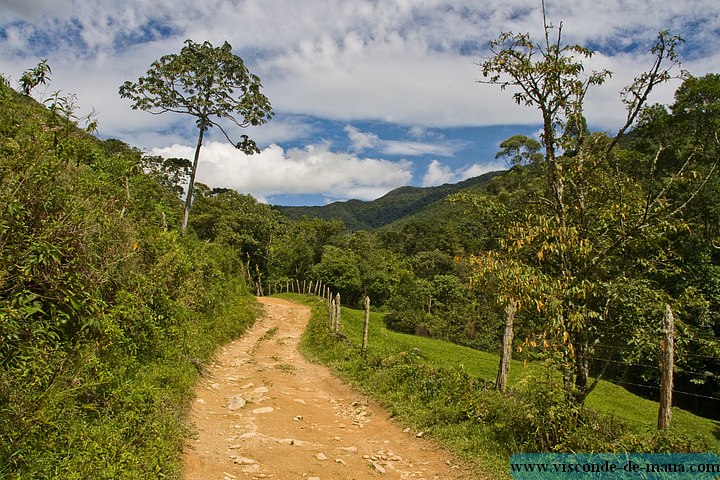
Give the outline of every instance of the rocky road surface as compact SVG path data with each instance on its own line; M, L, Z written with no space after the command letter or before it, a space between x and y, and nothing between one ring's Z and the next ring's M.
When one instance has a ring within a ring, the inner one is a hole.
M315 480L406 479L471 479L479 477L423 437L422 432L413 432L393 422L386 412L365 396L356 392L333 376L326 367L310 363L298 352L298 343L311 314L308 307L280 299L264 297L258 300L264 304L265 314L239 339L221 348L196 387L189 420L197 430L197 437L189 441L183 453L185 480L232 480L236 479Z

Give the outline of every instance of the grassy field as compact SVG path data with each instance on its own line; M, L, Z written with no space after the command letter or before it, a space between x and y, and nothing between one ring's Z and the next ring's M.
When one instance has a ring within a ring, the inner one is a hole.
M362 311L342 308L341 332L348 337L351 346L328 335L325 305L313 298L291 295L287 297L313 306L314 318L303 340L304 353L312 359L328 365L347 381L374 397L390 411L402 425L425 431L459 456L473 463L486 477L506 479L509 454L523 452L523 444L529 437L513 430L533 428L531 423L526 424L522 405L513 412L513 405L518 405L513 395L501 395L487 388L497 372L498 356L442 341L392 332L385 328L381 313L371 313L368 356L365 360L359 355L364 315ZM635 395L612 383L601 381L586 401L585 419L597 414L598 418L594 425L582 427L608 431L603 432L606 443L580 443L583 451L647 451L706 450L720 452L720 422L702 418L677 408L673 409L673 427L668 436L655 434L658 404ZM522 383L534 381L541 376L539 366L514 361L511 366L509 383L511 392Z

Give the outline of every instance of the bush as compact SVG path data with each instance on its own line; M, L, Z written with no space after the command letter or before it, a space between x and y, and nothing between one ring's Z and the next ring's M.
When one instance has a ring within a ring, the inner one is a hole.
M0 101L0 332L0 478L16 479L35 478L178 478L179 452L188 433L182 418L201 364L209 358L216 346L242 333L258 312L245 284L239 255L231 248L200 241L167 229L167 219L180 218L180 201L155 179L144 175L137 152L114 142L112 148L72 128L59 139L50 113L30 100L5 91Z

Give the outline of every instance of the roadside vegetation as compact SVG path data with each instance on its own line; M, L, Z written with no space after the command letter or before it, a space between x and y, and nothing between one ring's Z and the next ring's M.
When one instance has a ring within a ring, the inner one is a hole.
M499 393L493 388L499 356L438 340L394 332L386 328L381 313L372 313L369 334L369 349L366 359L360 353L365 312L343 307L341 333L347 337L348 342L332 334L329 326L326 303L316 298L291 294L280 294L287 298L312 306L313 315L301 343L302 350L310 359L327 365L342 378L373 397L393 415L401 426L411 428L411 434L422 432L494 478L506 478L508 474L507 462L510 455L523 452L720 452L720 440L717 435L720 423L677 409L673 410L674 428L662 431L656 429L658 403L646 400L608 382L601 381L584 406L579 407L562 401L563 391L556 381L547 378L554 373L542 362L513 362L507 394Z
M76 126L72 110L58 114L58 95L49 109L0 84L0 479L88 479L179 478L180 452L185 438L192 433L184 423L184 413L201 367L217 346L241 334L259 312L246 286L244 265L237 251L223 243L199 241L194 235L181 236L178 229L183 209L176 190L181 187L182 164L143 156L141 152L115 140L100 141Z

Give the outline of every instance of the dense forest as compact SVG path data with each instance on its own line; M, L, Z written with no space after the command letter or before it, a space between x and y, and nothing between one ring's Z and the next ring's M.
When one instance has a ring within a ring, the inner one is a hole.
M546 129L541 143L518 135L507 139L499 153L512 168L459 184L431 189L403 188L375 201L301 210L272 207L238 192L195 184L191 211L181 202L194 169L189 160L156 158L114 139L99 140L92 135L93 123L82 129L70 98L52 97L43 105L28 97L33 83L43 81L41 63L18 93L4 81L0 86L0 476L11 478L118 478L132 472L157 470L157 476L172 476L157 458L175 458L184 432L181 415L196 376L215 346L240 333L256 314L249 293L275 293L293 280L320 281L342 295L344 304L359 307L368 295L391 329L445 340L498 354L510 316L514 358L546 364L563 393L559 404L580 405L602 377L655 399L660 382L661 322L668 308L675 316L675 404L706 416L718 416L720 356L720 175L720 75L685 76L670 105L645 105L646 93L668 75L661 67L639 79L624 93L629 119L616 135L589 131L582 114L582 95L602 74L583 76L564 51L547 50L541 66L523 60L532 44L501 36L496 57L483 66L491 83L520 86L518 101L540 108ZM675 62L672 37L660 35L655 52L658 62ZM558 90L533 98L550 65ZM499 61L510 51L518 62Z

